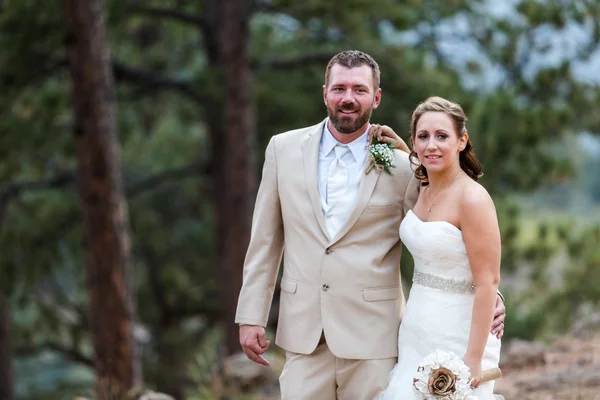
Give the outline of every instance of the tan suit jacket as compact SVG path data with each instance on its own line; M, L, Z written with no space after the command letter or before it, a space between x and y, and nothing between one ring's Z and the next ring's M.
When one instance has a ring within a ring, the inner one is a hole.
M317 125L280 134L273 137L267 147L262 179L254 211L251 238L245 261L243 283L237 308L236 323L266 326L282 255L284 259L276 344L289 352L309 354L315 350L323 331L332 354L340 358L353 359L376 359L397 357L397 333L405 302L401 284L399 264L401 249L399 226L404 214L415 204L418 193L418 184L410 167L407 154L396 150L396 167L392 169L392 175L375 170L363 175L355 208L346 223L331 241L328 236L321 207L317 181L318 153L324 122Z

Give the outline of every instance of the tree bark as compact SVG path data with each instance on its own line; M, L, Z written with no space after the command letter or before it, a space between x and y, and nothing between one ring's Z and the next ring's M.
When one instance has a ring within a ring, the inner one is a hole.
M72 96L75 118L74 138L78 163L77 182L82 211L87 287L90 301L91 333L95 354L95 366L97 377L97 395L99 399L122 398L141 387L140 362L133 337L134 309L132 280L130 228L121 169L120 152L117 135L115 90L105 20L104 6L102 0L59 0L66 23L68 52L72 84Z
M252 94L253 90L251 61L249 52L250 24L252 2L245 0L221 0L220 60L224 70L225 96L223 133L222 137L213 137L215 147L221 147L219 153L214 154L216 170L222 175L215 174L215 200L217 219L220 295L222 323L225 329L226 354L232 354L240 351L238 328L234 323L237 301L242 282L242 270L250 235L252 210L254 202L256 182L255 177L254 157L256 136Z
M11 307L10 298L0 291L0 399L5 400L12 400L14 397L14 386L13 361L11 322L12 321L11 314Z

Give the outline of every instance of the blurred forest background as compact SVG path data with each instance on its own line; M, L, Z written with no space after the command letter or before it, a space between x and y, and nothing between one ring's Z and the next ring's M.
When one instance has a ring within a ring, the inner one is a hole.
M102 398L108 382L128 390L142 387L167 393L178 399L216 399L244 392L225 376L224 359L238 351L237 327L233 323L254 200L266 145L271 135L320 122L326 115L321 90L327 60L338 51L357 48L370 54L381 64L383 100L371 121L389 125L407 139L410 112L429 95L440 95L461 103L469 116L468 129L486 173L481 182L493 194L499 214L503 240L502 285L509 309L504 342L514 338L548 340L561 336L573 323L596 312L600 300L600 0L408 0L291 1L287 0L85 0L3 0L0 7L0 399L71 399L78 395ZM412 262L405 251L401 266L408 287L412 273ZM270 333L277 319L274 310Z

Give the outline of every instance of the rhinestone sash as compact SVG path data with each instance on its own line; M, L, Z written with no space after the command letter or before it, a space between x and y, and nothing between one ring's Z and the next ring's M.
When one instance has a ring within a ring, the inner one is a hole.
M459 293L460 294L472 293L474 289L474 283L470 281L463 281L445 278L426 273L415 271L413 277L413 283L447 292Z

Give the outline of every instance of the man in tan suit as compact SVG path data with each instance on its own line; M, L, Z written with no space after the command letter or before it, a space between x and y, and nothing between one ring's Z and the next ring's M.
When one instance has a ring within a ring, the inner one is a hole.
M381 100L379 66L369 55L358 51L345 51L334 56L327 66L323 96L329 117L319 124L274 136L267 147L262 179L255 207L251 238L245 262L243 286L239 298L236 321L240 326L240 341L246 355L255 362L268 365L262 355L269 346L264 331L282 257L284 261L276 344L286 350L286 363L280 379L282 399L351 399L362 400L375 399L387 385L388 374L395 364L398 355L397 336L405 301L401 285L399 263L401 252L399 225L405 213L417 201L418 187L406 153L394 150L395 166L390 174L375 168L366 173L369 160L367 147L370 116Z

